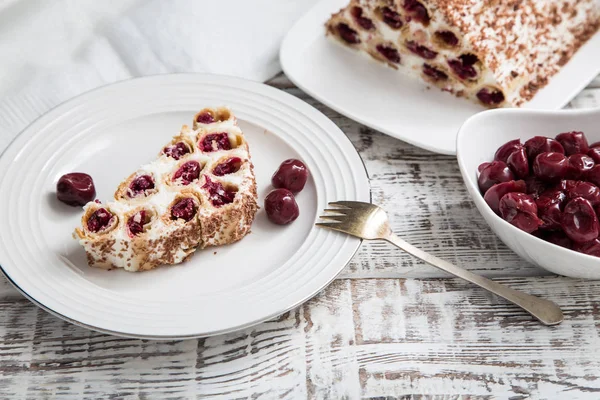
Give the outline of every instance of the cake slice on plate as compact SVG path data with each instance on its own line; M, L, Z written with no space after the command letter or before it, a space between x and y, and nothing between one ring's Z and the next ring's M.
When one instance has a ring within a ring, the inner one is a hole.
M532 98L548 81L597 30L600 24L600 6L597 0L525 0L497 1L461 0L352 0L348 6L332 16L326 24L327 34L349 47L364 52L396 69L418 77L459 97L466 97L489 108L519 106Z
M232 113L227 107L203 109L195 115L192 129L186 126L162 150L156 160L141 167L121 183L115 194L115 200L105 204L90 202L84 208L81 228L76 229L75 234L86 250L89 265L106 269L123 268L129 271L148 270L162 264L180 264L198 248L228 244L240 240L248 233L258 207L255 178L247 142Z

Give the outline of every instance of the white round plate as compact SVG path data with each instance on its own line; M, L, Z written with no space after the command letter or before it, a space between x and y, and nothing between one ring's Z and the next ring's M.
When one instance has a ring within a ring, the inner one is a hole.
M338 127L317 110L293 96L262 84L221 76L193 74L155 76L125 81L91 91L65 103L35 121L9 146L0 159L0 262L6 276L26 296L45 309L69 321L97 330L123 336L160 339L199 337L237 330L272 318L306 301L330 283L349 261L360 245L360 240L313 226L318 215L330 201L343 200L370 201L369 183L363 163L351 143ZM151 161L183 124L190 125L194 113L204 106L228 105L232 108L249 143L256 174L260 204L270 188L270 177L284 158L300 158L307 164L312 176L297 199L301 213L296 222L284 227L271 224L262 209L257 215L250 235L233 245L199 251L186 263L139 273L130 273L120 270L107 271L87 267L84 250L70 235L80 223L82 210L64 205L55 199L55 184L63 173L78 171L89 173L95 180L98 198L105 201L111 197L118 184L141 164Z
M456 154L456 138L459 128L468 118L485 109L478 105L443 92L433 87L429 88L419 80L412 78L343 46L326 37L324 25L331 15L347 5L350 0L322 0L297 22L285 37L280 50L280 63L288 78L303 90L329 107L350 118L374 129L419 147L441 154ZM589 40L531 101L522 108L545 110L561 109L600 73L600 32Z

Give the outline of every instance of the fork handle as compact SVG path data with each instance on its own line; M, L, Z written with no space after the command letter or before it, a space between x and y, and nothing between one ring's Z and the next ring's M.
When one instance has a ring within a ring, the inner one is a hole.
M517 305L522 308L545 325L555 325L563 322L563 314L558 305L551 301L543 299L518 291L456 266L451 263L430 254L408 243L391 232L385 239L392 244L412 255L431 265L474 284L487 290Z

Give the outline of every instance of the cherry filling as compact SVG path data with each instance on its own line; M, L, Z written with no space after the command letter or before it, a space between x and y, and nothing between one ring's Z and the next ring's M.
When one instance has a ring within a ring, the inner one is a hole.
M505 98L503 94L500 90L495 89L491 90L487 88L483 88L476 95L479 100L483 103L487 105L497 105L503 102Z
M230 150L232 147L227 133L223 132L219 133L209 134L203 137L199 143L199 147L201 151L208 152L216 151L221 150Z
M370 19L363 16L363 12L362 8L358 7L353 7L351 11L351 13L357 24L366 30L370 30L374 29L374 25L372 21Z
M409 21L412 19L421 23L426 26L429 24L430 20L427 9L426 10L425 6L418 1L414 0L405 0L403 7L406 11L410 13L410 17L406 19Z
M236 194L235 191L227 190L221 183L216 181L212 181L207 175L206 178L206 183L201 187L207 190L209 194L209 198L214 207L220 207L226 204L232 203Z
M208 124L216 122L212 114L207 111L200 113L196 118L197 123Z
M191 220L194 216L196 214L197 208L196 202L191 198L183 198L174 204L171 209L171 220L182 219L187 222Z
M380 44L376 46L377 51L384 57L389 61L393 63L400 63L400 55L398 51L393 47L384 45Z
M132 216L128 219L127 224L129 231L131 237L138 235L144 231L144 225L150 222L150 214L145 210L141 210Z
M104 208L99 208L88 218L87 225L88 230L92 232L96 233L107 228L110 224L114 218L113 214Z
M403 25L400 14L392 10L388 7L383 7L381 10L381 16L383 21L389 26L394 29L400 29Z
M175 181L179 181L183 185L188 185L195 180L199 178L202 167L197 161L188 161L181 166L173 175L172 180Z
M128 194L131 197L136 197L142 194L146 194L147 191L155 188L154 179L149 175L140 175L133 179L129 187Z
M347 24L343 23L339 23L337 26L337 31L340 37L346 42L350 44L356 44L360 43L358 32L348 26Z
M418 44L414 41L407 41L406 46L409 50L415 54L416 54L425 59L434 59L437 55L438 53L424 46Z
M424 64L423 67L423 73L427 76L431 78L435 81L444 81L448 79L448 75L444 72L428 64Z
M469 54L463 54L457 59L448 61L449 65L458 77L462 79L471 79L477 77L477 72L474 66L478 61L477 55Z
M459 41L457 37L453 32L449 31L438 31L436 32L435 33L435 37L441 42L449 46L453 47L457 45Z
M168 146L163 149L163 154L164 154L176 160L178 160L186 154L190 153L190 150L188 146L183 142L179 142L173 145L169 146Z
M213 170L213 174L217 176L222 176L236 172L240 169L242 164L242 160L238 157L232 157L217 165Z

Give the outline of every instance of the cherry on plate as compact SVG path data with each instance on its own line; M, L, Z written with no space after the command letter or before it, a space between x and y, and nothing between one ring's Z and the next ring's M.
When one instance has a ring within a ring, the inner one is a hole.
M69 173L62 176L57 183L56 190L58 200L66 204L73 206L82 206L89 202L95 200L96 192L93 180L90 175L83 173Z
M501 198L499 205L500 214L502 218L516 227L528 233L531 233L537 230L544 222L537 217L537 206L533 197L524 193L512 192L513 193L508 193Z
M308 178L308 170L306 166L302 161L295 159L289 159L282 162L277 170L272 177L272 185L276 188L283 188L295 193L300 192L304 187Z
M478 178L478 184L481 192L485 194L489 188L496 184L509 181L514 180L514 174L503 161L494 161L481 170L481 172Z
M590 202L583 198L579 197L571 200L567 203L563 212L562 223L563 230L568 237L575 242L581 243L591 241L597 238L599 234L600 228L596 214Z
M524 193L526 190L526 183L522 180L517 181L513 181L505 182L497 184L492 187L485 193L484 198L485 201L496 214L499 214L499 203L501 198L508 193L515 192L519 192Z
M565 151L565 155L582 154L586 154L589 150L589 146L586 138L583 132L578 132L575 131L571 132L562 133L556 136L556 140L561 144Z
M292 192L283 188L279 188L272 191L266 196L264 204L268 219L272 222L279 225L285 225L294 221L299 215L299 209Z

